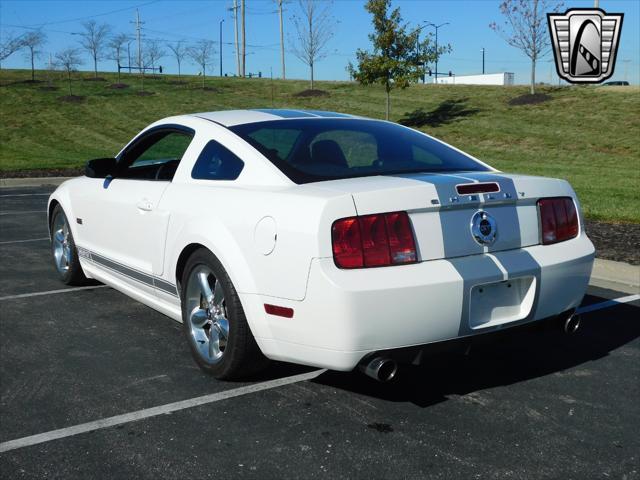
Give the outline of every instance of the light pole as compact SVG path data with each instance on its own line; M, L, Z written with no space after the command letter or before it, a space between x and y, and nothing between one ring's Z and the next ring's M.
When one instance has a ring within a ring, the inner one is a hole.
M220 77L224 76L223 75L223 54L222 33L222 25L225 19L221 19L219 23L219 29L220 49Z
M130 48L130 44L134 41L133 39L128 42L127 43L128 64L128 71L130 75L131 73L131 61Z
M424 27L428 26L428 22L418 26L415 30L417 36L416 37L416 62L419 63L420 59L420 43L419 36L421 31ZM422 67L423 67L422 71L423 73L422 78L423 76L423 83L425 83L425 75L426 65L423 64Z
M481 49L482 53L482 73L484 76L485 72L485 49L484 47Z
M439 25L435 25L435 24L429 22L428 24L433 27L434 27L436 32L435 39L435 71L436 69L435 76L435 82L437 85L438 73L438 59L439 55L438 48L438 29L441 27L449 24L449 22L446 22Z

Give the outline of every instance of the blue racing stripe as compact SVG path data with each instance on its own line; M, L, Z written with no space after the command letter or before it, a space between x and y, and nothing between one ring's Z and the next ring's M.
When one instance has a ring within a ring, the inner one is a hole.
M252 110L269 114L283 118L310 118L317 117L317 115L314 115L301 110L276 109L254 109Z

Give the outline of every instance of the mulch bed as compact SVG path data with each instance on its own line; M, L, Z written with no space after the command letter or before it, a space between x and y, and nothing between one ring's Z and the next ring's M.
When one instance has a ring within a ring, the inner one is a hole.
M140 91L136 92L136 95L141 96L151 96L155 95L155 92L147 91Z
M52 86L42 86L44 87L40 87L39 90L44 91L53 91L58 90L58 87Z
M79 176L84 174L84 167L79 167L77 168L65 168L43 169L15 170L0 171L0 178L29 178L52 177L70 177Z
M105 88L118 89L124 89L129 88L129 86L128 84L120 83L114 83L109 85Z
M545 102L550 100L553 98L549 95L540 93L534 94L527 94L516 97L508 101L508 104L512 106L537 104Z
M596 257L610 260L626 262L635 265L640 265L640 224L616 224L604 222L587 220L585 225L586 233L596 247Z
M72 103L76 103L76 104L84 102L84 100L87 98L84 96L70 95L68 95L64 96L58 97L59 100L63 102Z
M296 93L292 95L295 97L326 97L330 96L329 92L323 90L315 89L307 89Z
M201 89L204 91L210 92L214 93L217 93L219 90L217 88L213 87L206 86Z

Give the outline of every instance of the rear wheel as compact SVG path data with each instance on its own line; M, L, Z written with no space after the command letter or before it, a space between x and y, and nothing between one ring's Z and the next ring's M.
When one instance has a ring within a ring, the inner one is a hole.
M68 285L80 285L86 283L87 279L83 272L79 259L73 236L65 213L60 205L56 205L51 216L51 243L52 255L57 272L62 282Z
M227 273L216 257L207 250L202 249L195 252L188 260L183 273L181 294L183 329L193 357L200 368L219 379L232 379L246 376L261 370L267 365L268 361L261 353L250 330L238 295Z

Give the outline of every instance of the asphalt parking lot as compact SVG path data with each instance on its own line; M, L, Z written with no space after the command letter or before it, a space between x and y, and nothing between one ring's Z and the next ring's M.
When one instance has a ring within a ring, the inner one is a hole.
M381 385L357 373L323 372L293 365L275 364L261 376L245 382L219 382L203 374L192 361L179 324L109 288L103 287L33 295L67 288L57 281L49 256L45 208L49 188L1 188L0 199L0 474L2 478L319 478L513 478L585 479L590 478L640 479L640 301L612 305L586 313L580 333L570 338L554 330L520 332L495 342L475 344L469 355L434 356L426 366L403 368L396 382ZM596 305L628 294L591 288L584 305Z

